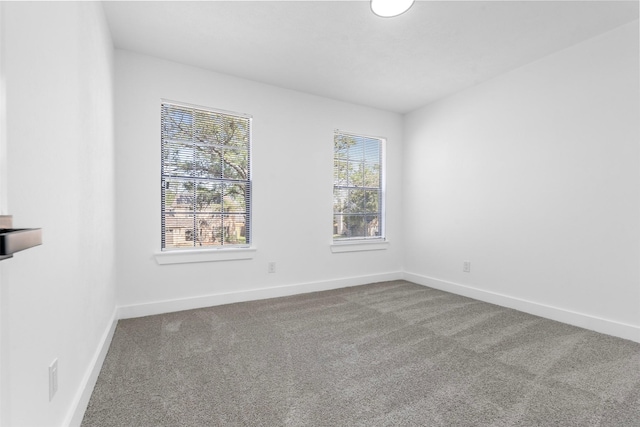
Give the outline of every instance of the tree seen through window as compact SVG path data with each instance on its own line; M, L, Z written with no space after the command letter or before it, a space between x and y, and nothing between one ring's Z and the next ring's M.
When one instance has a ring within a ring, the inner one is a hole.
M382 171L383 143L382 139L337 132L334 135L334 199L333 236L334 240L383 238L382 209Z
M247 117L165 102L162 107L162 249L171 249L235 245L248 245L250 241L250 133L251 119Z

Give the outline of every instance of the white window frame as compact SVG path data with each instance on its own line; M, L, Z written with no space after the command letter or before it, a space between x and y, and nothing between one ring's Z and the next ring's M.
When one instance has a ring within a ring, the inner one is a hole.
M256 251L252 237L252 169L252 116L246 114L217 109L165 99L161 99L161 106L167 104L178 107L196 110L204 112L236 117L249 120L249 129L247 176L246 184L249 194L246 200L247 204L245 222L246 244L223 244L219 246L197 246L181 248L166 248L161 243L161 250L153 255L158 264L168 264L233 260L252 259ZM161 240L166 232L164 221L161 221ZM161 182L164 183L167 177L164 173L161 163ZM162 188L161 203L164 208L164 188ZM211 177L210 182L219 182L221 179ZM165 144L162 135L160 144ZM160 215L164 217L162 210Z
M348 132L337 129L333 133L334 153L333 159L334 163L333 182L334 195L336 190L335 162L337 161L335 147L335 139L337 135L351 136L357 138L377 140L379 143L380 151L379 166L380 170L378 227L379 229L379 235L373 236L356 236L336 239L335 236L332 240L331 249L333 253L380 250L388 249L389 244L386 235L386 214L385 210L386 192L386 138L377 136L373 136L360 133ZM340 186L345 189L349 189L360 188L356 186ZM333 213L333 218L332 223L335 228L335 209L332 209Z

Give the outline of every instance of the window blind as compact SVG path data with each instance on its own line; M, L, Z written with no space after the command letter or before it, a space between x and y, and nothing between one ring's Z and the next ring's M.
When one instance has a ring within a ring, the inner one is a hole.
M333 194L334 198L333 217L333 237L334 241L350 239L384 239L383 208L383 159L384 139L365 136L336 131L334 135L334 177Z
M251 181L250 172L251 118L247 116L167 102L161 102L161 193L162 197L161 216L161 229L162 250L190 248L248 246L251 241Z

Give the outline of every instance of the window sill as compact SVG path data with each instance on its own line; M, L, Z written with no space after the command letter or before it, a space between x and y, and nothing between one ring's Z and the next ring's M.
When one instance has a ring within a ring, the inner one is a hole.
M253 259L256 251L255 247L247 248L211 249L189 250L183 250L159 252L154 254L154 258L159 265L203 262L227 261L234 260L242 260Z
M384 250L388 249L389 245L389 241L374 240L376 241L365 241L359 240L361 241L335 242L331 245L331 249L332 253L358 252L365 251Z

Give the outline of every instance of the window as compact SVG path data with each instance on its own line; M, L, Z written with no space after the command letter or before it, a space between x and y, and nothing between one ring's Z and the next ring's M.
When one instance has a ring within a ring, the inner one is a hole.
M249 116L163 101L161 108L161 144L162 160L161 171L162 199L161 204L162 250L231 247L244 247L250 245L250 214L251 194L250 161L251 120Z
M333 241L375 239L384 240L384 229L383 206L384 201L383 182L383 163L384 139L357 135L336 131L334 135L334 179L333 192L334 196Z

